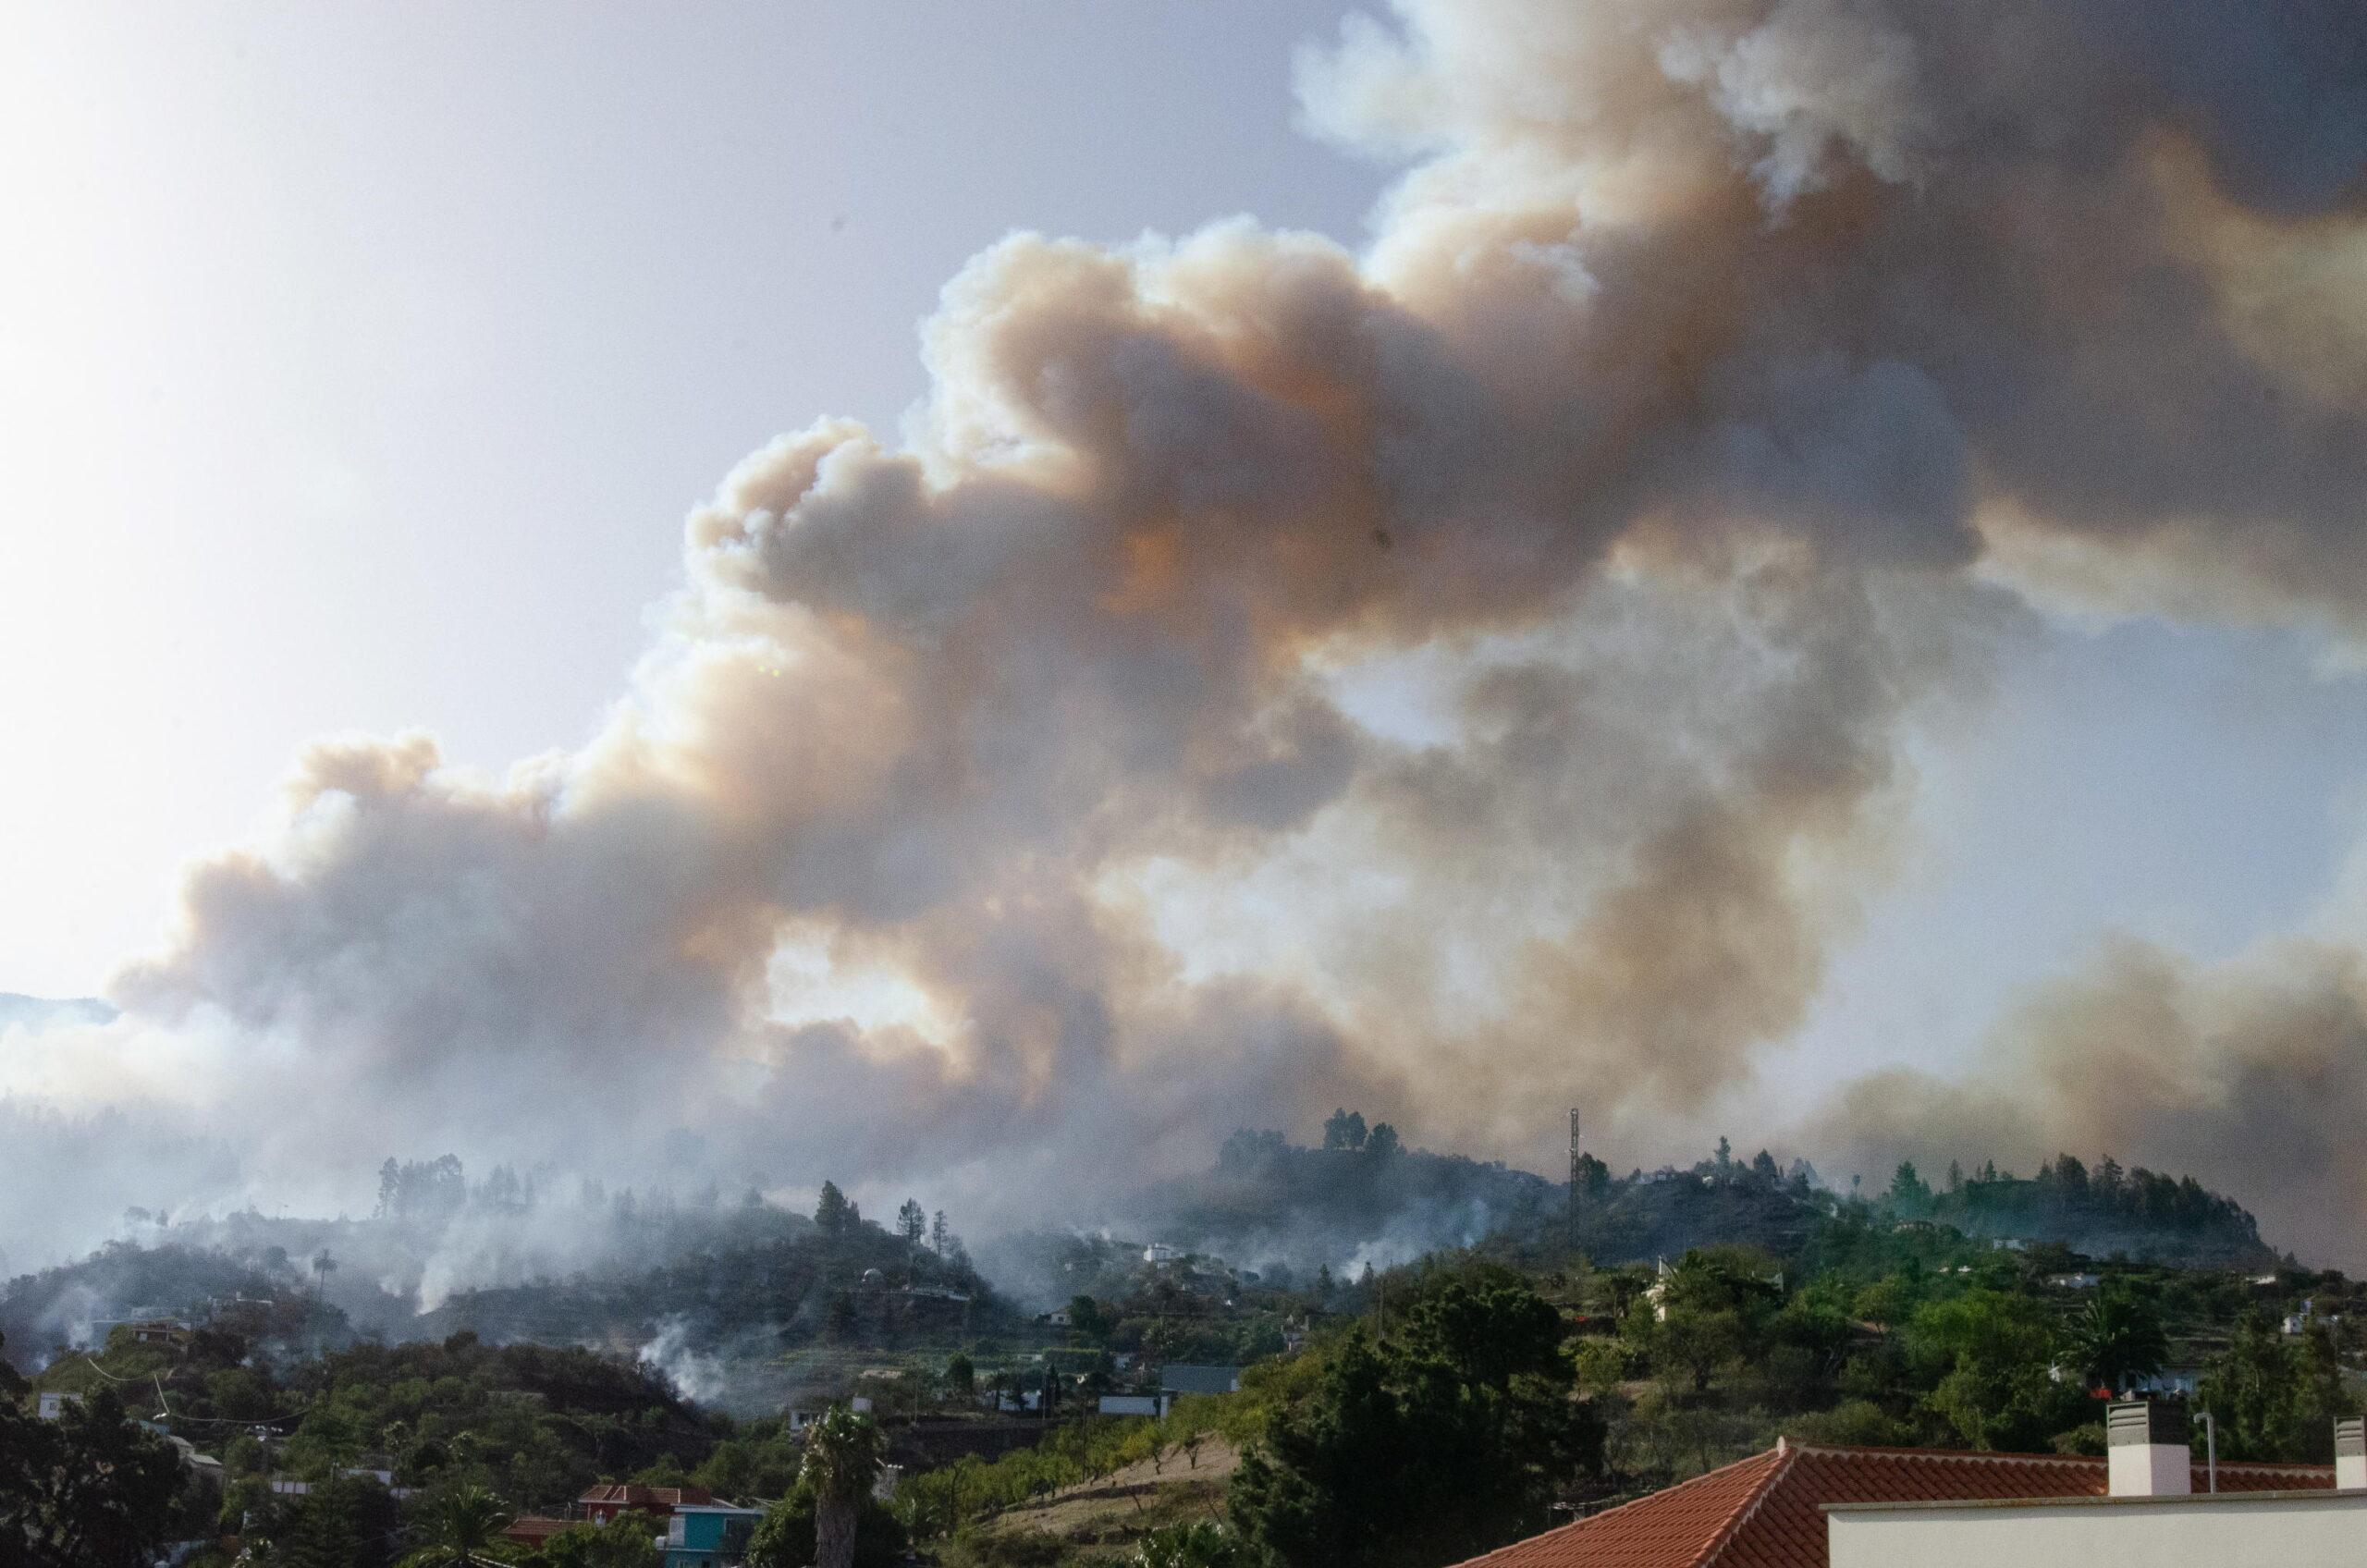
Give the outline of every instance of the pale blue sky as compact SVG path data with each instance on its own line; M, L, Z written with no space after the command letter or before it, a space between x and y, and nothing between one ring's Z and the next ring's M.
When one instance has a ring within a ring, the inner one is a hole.
M1968 727L1919 745L1918 832L1898 882L1872 905L1863 936L1842 951L1795 1061L1851 1068L1961 1053L2036 981L2081 967L2104 930L2127 931L2208 959L2229 955L2257 937L2305 925L2329 894L2360 832L2360 781L2367 778L2367 692L2356 678L2324 676L2292 636L2196 630L2141 620L2094 632L2061 627L2007 650L1995 692ZM1802 1109L1827 1086L1819 1074L1774 1070L1777 1079Z
M94 3L7 6L12 46L0 60L0 198L20 220L0 274L0 990L87 991L154 930L179 862L247 829L304 739L335 729L429 728L457 757L489 766L583 738L645 640L643 611L676 581L681 516L746 451L825 412L893 423L923 386L914 326L965 257L1013 227L1116 240L1240 213L1353 239L1384 177L1294 132L1291 52L1334 25L1338 6L1276 0L1085 7L1067 5L154 5Z
M826 411L891 425L922 387L914 325L966 255L1014 227L1112 240L1242 213L1354 240L1385 178L1297 134L1289 81L1293 45L1331 31L1341 6L1301 0L1157 5L120 5L9 6L13 47L0 64L0 190L24 236L0 263L0 989L86 992L151 937L179 862L249 827L300 743L334 729L431 729L457 757L490 766L583 737L645 640L644 612L675 581L680 516L743 452ZM2355 780L2367 776L2367 703L2356 680L2321 678L2293 639L2141 625L2098 633L2059 628L2012 650L1993 705L1923 752L1922 840L1849 949L1794 1062L1836 1069L1965 1047L2017 992L2119 925L2214 954L2307 917L2349 839ZM1824 1075L1775 1069L1803 1104Z

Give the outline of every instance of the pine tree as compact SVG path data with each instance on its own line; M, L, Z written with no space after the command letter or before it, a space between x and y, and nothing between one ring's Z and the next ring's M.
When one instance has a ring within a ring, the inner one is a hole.
M814 1220L824 1234L834 1236L840 1234L852 1228L852 1208L842 1192L832 1182L826 1180L822 1185Z
M1361 1113L1336 1108L1334 1112L1325 1121L1323 1132L1323 1147L1328 1150L1355 1150L1363 1147L1367 1136L1367 1126Z

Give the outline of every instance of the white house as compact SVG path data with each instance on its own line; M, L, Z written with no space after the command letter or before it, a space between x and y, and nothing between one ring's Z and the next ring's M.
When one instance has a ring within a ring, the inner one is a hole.
M2224 1564L2262 1564L2283 1568L2355 1568L2367 1555L2367 1437L2358 1420L2336 1423L2335 1488L2295 1485L2284 1489L2196 1490L2184 1406L2166 1402L2116 1404L2107 1415L2110 1486L2106 1496L1832 1503L1825 1505L1829 1568L2096 1568L2102 1564L2143 1563L2148 1568L2215 1568Z
M2338 1429L2336 1467L2193 1460L2183 1411L2175 1405L2123 1404L2107 1414L2108 1456L2018 1454L1797 1444L1780 1437L1773 1449L1468 1561L1464 1568L2325 1568L2367 1562L2367 1457L2356 1424Z

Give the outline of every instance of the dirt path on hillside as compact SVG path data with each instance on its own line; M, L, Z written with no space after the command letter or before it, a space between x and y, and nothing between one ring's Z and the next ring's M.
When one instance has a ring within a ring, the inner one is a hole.
M999 1515L990 1527L995 1532L1031 1530L1073 1538L1093 1538L1124 1527L1148 1509L1171 1514L1179 1506L1203 1498L1219 1508L1225 1485L1240 1463L1237 1450L1212 1437L1200 1451L1196 1468L1180 1452L1169 1454L1156 1471L1149 1461L1137 1462L1099 1479L1065 1488Z

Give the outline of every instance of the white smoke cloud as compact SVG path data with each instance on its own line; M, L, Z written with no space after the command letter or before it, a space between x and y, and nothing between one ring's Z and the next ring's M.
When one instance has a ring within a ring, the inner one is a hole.
M124 971L113 1060L202 1059L197 1118L237 1150L241 1180L372 1166L392 1146L647 1170L690 1128L718 1169L790 1180L965 1178L1013 1202L1196 1162L1233 1122L1301 1123L1344 1098L1497 1153L1537 1146L1536 1106L1582 1096L1613 1120L1682 1116L1740 1083L1798 1023L1894 848L1908 725L1981 681L1984 645L2053 604L2137 561L2179 592L2140 607L2282 619L2349 637L2367 601L2361 342L2304 334L2367 229L2362 14L2337 4L2017 0L1973 8L1877 0L1644 0L1622 6L1411 2L1301 60L1302 94L1318 132L1412 164L1363 252L1240 222L1119 249L1014 235L963 268L924 333L932 389L904 444L826 421L753 454L688 521L684 583L633 683L591 744L485 778L448 766L426 737L327 741L300 758L276 832L194 871L170 945ZM124 1072L9 1060L0 1084L102 1104ZM1375 670L1426 670L1421 715L1355 701ZM2275 313L2250 293L2267 257L2289 282Z

